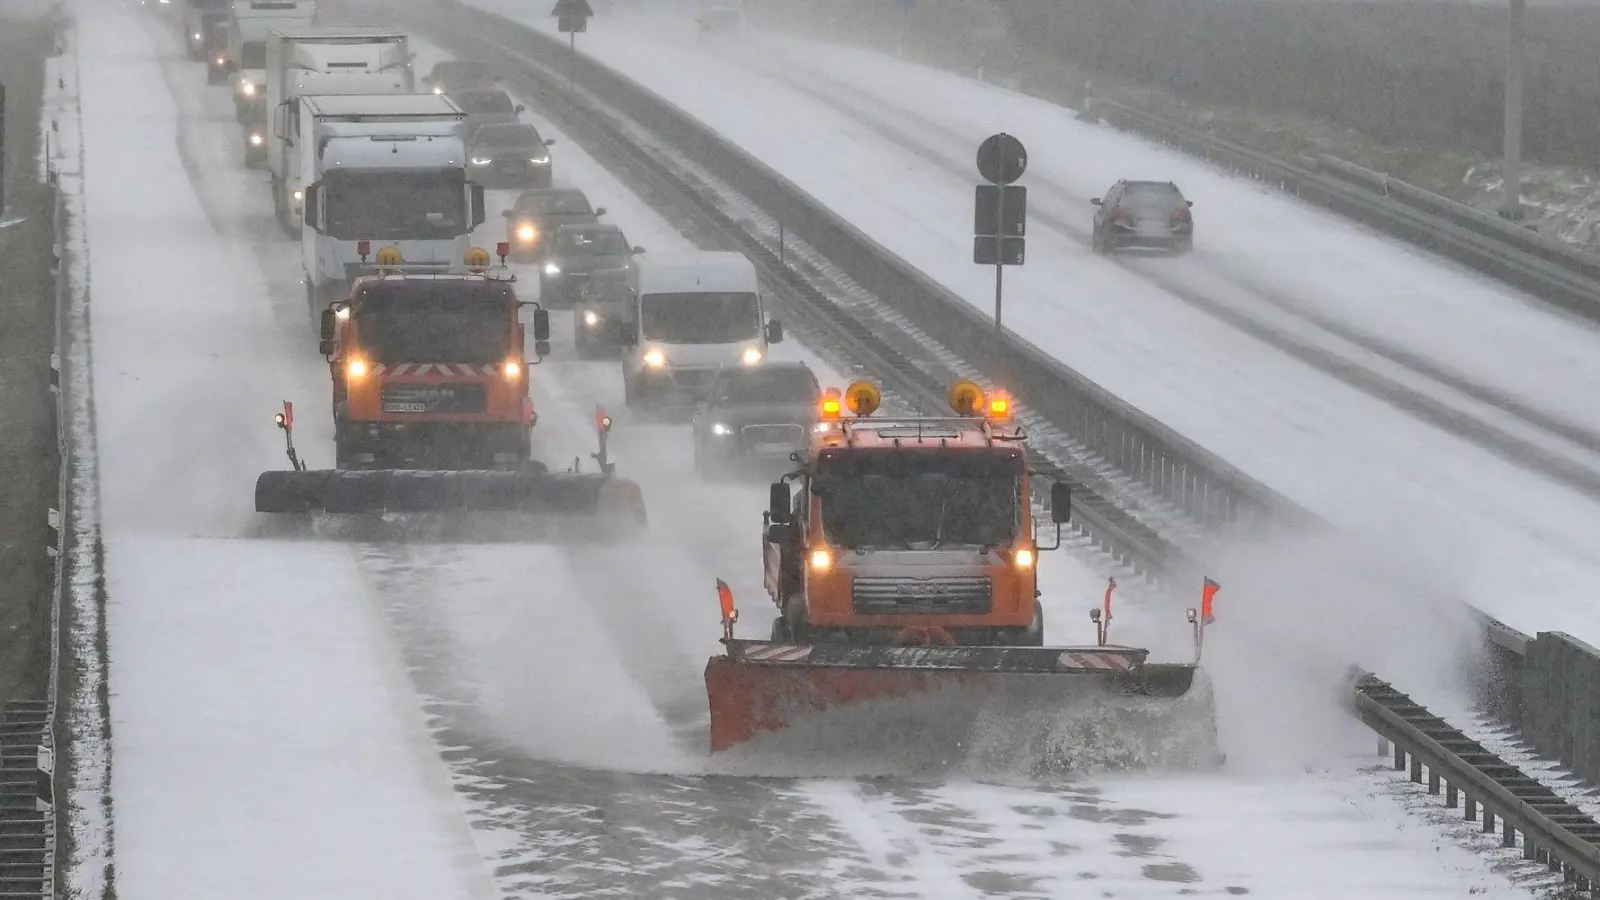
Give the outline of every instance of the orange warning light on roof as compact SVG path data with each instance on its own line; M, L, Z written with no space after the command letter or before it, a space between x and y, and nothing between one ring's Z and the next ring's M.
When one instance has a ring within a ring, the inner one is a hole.
M838 418L841 414L843 406L839 390L835 388L828 388L824 393L821 404L821 413L824 418Z
M1009 398L1003 395L992 397L989 403L989 418L1003 419L1008 417L1010 412Z

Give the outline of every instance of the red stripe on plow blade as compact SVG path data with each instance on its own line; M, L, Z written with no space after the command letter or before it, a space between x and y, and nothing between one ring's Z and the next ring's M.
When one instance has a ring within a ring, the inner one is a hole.
M876 698L898 697L956 687L1004 692L1020 676L1048 685L1051 676L1066 676L1108 685L1121 692L1173 697L1187 693L1196 667L1189 665L1145 665L1146 651L1136 648L948 647L866 647L835 645L796 646L737 640L727 642L728 654L710 658L705 673L711 717L711 750L718 753L763 733L783 730L805 715ZM1072 690L1065 681L1060 690Z

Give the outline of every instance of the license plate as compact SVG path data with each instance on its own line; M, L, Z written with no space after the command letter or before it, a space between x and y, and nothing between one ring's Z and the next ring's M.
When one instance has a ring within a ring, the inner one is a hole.
M421 402L387 402L383 404L383 411L386 413L424 413L428 411L428 404Z
M753 454L767 456L767 455L786 456L795 450L794 444L786 443L758 442L750 445L750 450Z

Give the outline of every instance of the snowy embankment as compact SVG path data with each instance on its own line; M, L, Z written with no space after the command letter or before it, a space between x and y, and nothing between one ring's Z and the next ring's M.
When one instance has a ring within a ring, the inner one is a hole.
M250 515L251 487L259 469L279 465L269 417L286 389L311 396L309 326L275 320L256 261L227 236L198 200L194 162L185 153L180 116L168 91L155 34L170 25L136 6L86 0L77 6L84 148L83 226L92 321L87 343L91 357L107 616L117 895L126 898L169 896L175 883L194 896L325 897L486 897L494 894L399 663L375 618L354 561L343 547L237 540Z
M1009 327L1125 399L1344 529L1343 546L1294 553L1314 561L1283 564L1284 548L1242 547L1229 554L1235 582L1331 581L1342 571L1394 570L1433 591L1458 596L1526 631L1559 629L1600 640L1600 610L1589 594L1600 573L1600 556L1573 537L1600 528L1600 503L1359 389L1329 368L1425 395L1441 422L1510 435L1589 473L1600 471L1592 436L1600 427L1593 386L1600 382L1600 338L1593 327L1548 312L1522 295L1174 152L1073 119L1070 112L1005 90L882 57L765 35L719 44L696 41L691 21L614 14L596 18L578 50L631 75L755 154L889 247L981 308L992 303L992 275L970 264L971 151L986 134L1004 129L1021 136L1031 149L1029 262L1006 279ZM1175 179L1196 202L1198 245L1191 258L1103 260L1085 248L1089 204L1118 177ZM479 4L547 30L555 26L538 11L484 0ZM1282 347L1283 335L1312 346L1323 361L1316 368ZM1251 334L1205 310L1209 305L1251 322ZM1413 606L1402 590L1389 589L1388 605Z

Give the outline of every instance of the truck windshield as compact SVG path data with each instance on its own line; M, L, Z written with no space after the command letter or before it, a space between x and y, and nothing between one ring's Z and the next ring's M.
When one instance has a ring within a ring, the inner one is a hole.
M243 69L265 69L265 42L249 42L241 45L241 58L238 65Z
M723 343L747 340L759 336L761 329L758 301L755 293L661 293L644 295L641 304L641 334L646 340L680 344Z
M324 179L323 209L326 235L337 240L436 240L452 238L469 232L464 175L459 169L425 172L330 172Z
M823 455L810 488L821 500L825 540L838 547L921 550L965 546L992 548L1012 545L1017 538L1021 516L1022 461L1019 457L972 450L902 449L864 450Z
M363 304L355 314L361 352L376 362L446 362L480 364L500 362L512 352L512 315L505 306L497 303L466 303L431 300L387 299Z

